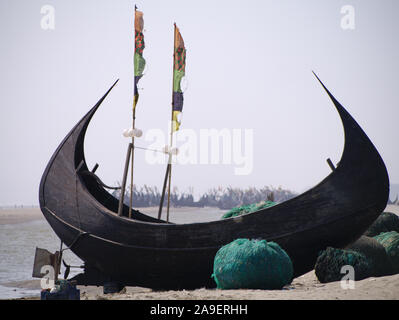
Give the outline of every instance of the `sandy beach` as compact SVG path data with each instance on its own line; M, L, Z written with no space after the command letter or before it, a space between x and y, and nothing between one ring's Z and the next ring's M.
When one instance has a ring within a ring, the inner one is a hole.
M18 208L0 209L0 225L13 224L23 223L37 220L41 220L44 219L43 215L40 210L39 208L35 207L33 208Z
M230 290L208 289L203 288L195 290L167 291L155 291L147 288L135 287L127 287L123 292L116 294L103 294L103 287L82 286L78 286L81 292L81 299L84 300L393 300L399 300L399 274L383 277L372 277L359 281L355 281L355 289L346 289L342 287L340 282L335 282L324 284L320 283L317 279L314 270L295 279L292 283L281 290ZM0 224L15 224L30 221L44 219L39 209L34 208L30 209L22 209L0 210ZM39 299L40 285L40 281L37 279L22 281L11 281L2 284L4 286L25 288L38 291L38 295L34 297L24 297L19 299ZM399 215L399 206L388 205L385 210ZM184 209L179 210L183 215Z
M310 272L295 279L290 285L285 287L281 290L252 290L248 289L234 290L207 289L203 288L194 290L168 291L153 291L152 289L137 287L127 287L122 293L108 294L103 294L103 287L85 286L78 286L81 294L81 300L399 300L399 274L391 276L381 277L371 277L360 281L356 281L354 289L343 289L340 282L334 282L323 284L318 281L313 271ZM10 285L16 285L25 286L40 291L39 279L20 283L10 283ZM39 296L19 298L26 300L39 300Z

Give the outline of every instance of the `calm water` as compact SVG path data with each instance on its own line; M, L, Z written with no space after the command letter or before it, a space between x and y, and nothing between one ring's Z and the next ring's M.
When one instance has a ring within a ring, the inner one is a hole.
M42 219L28 222L13 224L0 224L0 299L17 298L25 296L40 296L40 289L31 289L21 288L23 282L29 281L33 280L32 273L35 250L36 247L44 248L52 252L59 251L60 241L44 218ZM224 211L213 208L192 208L186 209L180 208L176 209L172 208L170 214L170 221L178 223L201 222L216 220L220 219ZM82 261L68 250L63 253L63 258L69 265L81 265ZM153 216L157 214L156 210L148 208L141 211ZM71 269L70 277L80 272L80 269ZM166 210L164 210L162 219L166 217ZM60 277L62 278L64 270L63 266Z
M25 223L0 225L0 299L9 298L15 298L25 296L40 295L40 291L12 287L13 283L22 281L33 280L32 273L35 250L36 247L44 248L54 253L59 248L61 242L44 219ZM80 265L81 261L72 252L65 251L63 257L68 264L76 265Z

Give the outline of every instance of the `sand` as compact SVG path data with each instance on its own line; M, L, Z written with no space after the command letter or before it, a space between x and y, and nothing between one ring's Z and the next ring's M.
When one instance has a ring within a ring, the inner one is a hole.
M5 208L0 209L0 225L11 224L15 224L29 222L44 219L44 217L42 213L38 207L34 207L32 208L11 208L3 209Z
M356 281L353 289L341 287L341 282L334 282L323 284L318 281L315 275L314 270L293 280L293 282L282 290L252 290L246 289L234 290L207 289L203 288L194 290L168 291L154 291L150 289L138 287L126 287L122 293L108 294L103 294L103 287L87 286L78 286L81 294L81 300L399 300L399 274L391 276L379 277L371 277L360 281ZM10 282L9 286L22 286L27 288L40 290L39 280L33 280L22 282ZM27 297L21 299L38 300L40 297Z
M360 281L356 281L354 289L342 289L340 282L336 282L325 284L319 283L313 271L295 279L293 283L282 290L233 290L205 289L174 291L155 292L148 289L135 288L130 290L127 288L126 293L106 295L81 288L81 299L137 300L167 300L171 299L176 300L338 300L370 300L368 299L376 300L399 299L399 275L377 278L370 278Z
M382 277L371 277L360 281L356 281L354 289L346 288L341 287L341 282L335 282L323 284L318 281L315 275L314 270L293 280L293 282L282 290L230 290L208 289L203 288L195 290L167 291L154 291L148 288L132 287L125 288L124 292L115 294L103 294L103 287L85 286L78 286L81 292L81 300L399 300L399 274ZM39 209L14 209L12 210L0 210L0 224L9 223L18 223L30 221L37 219L44 219ZM27 281L11 282L4 284L11 287L17 287L33 289L37 289L39 295L40 287L40 281L36 279ZM389 205L385 210L399 215L399 206ZM27 297L21 299L39 299L39 297Z
M371 300L395 300L399 299L399 274L392 276L373 278L369 278L355 282L355 289L343 289L340 282L334 282L326 284L321 284L316 278L314 270L302 276L294 279L291 285L287 286L282 290L250 290L246 289L236 290L205 289L174 291L154 291L145 288L131 287L126 288L126 293L110 294L106 295L102 294L102 288L90 287L80 287L82 300L158 300L262 300Z

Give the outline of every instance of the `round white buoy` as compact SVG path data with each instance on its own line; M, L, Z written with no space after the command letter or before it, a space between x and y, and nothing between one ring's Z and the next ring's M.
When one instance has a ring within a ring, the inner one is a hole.
M143 131L139 129L135 129L129 128L131 129L126 129L123 131L123 135L124 137L128 137L133 138L131 137L136 137L138 138L142 136L143 132Z
M141 137L143 133L142 130L138 129L133 129L133 135L138 138Z
M133 137L133 135L134 129L130 128L128 131L128 137Z
M125 137L129 137L129 129L125 129L123 132L123 136Z

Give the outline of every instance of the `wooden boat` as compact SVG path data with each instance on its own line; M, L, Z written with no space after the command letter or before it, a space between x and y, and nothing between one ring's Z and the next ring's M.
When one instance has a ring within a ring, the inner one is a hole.
M335 106L341 118L345 133L345 145L339 165L319 184L301 195L272 207L238 217L205 223L173 224L147 216L134 209L132 219L127 218L128 206L123 207L123 216L118 216L118 200L105 190L100 179L88 169L84 154L84 138L89 123L95 112L112 89L115 83L98 102L77 124L65 138L55 152L45 170L40 185L39 199L42 212L57 235L85 264L84 272L75 277L79 284L90 285L102 285L107 281L116 281L123 285L170 289L183 288L214 287L214 281L211 277L214 257L220 247L238 238L259 238L277 242L292 258L295 277L312 270L319 251L329 246L343 247L356 240L382 212L388 202L389 182L386 168L379 154L367 136L352 117L322 84Z

